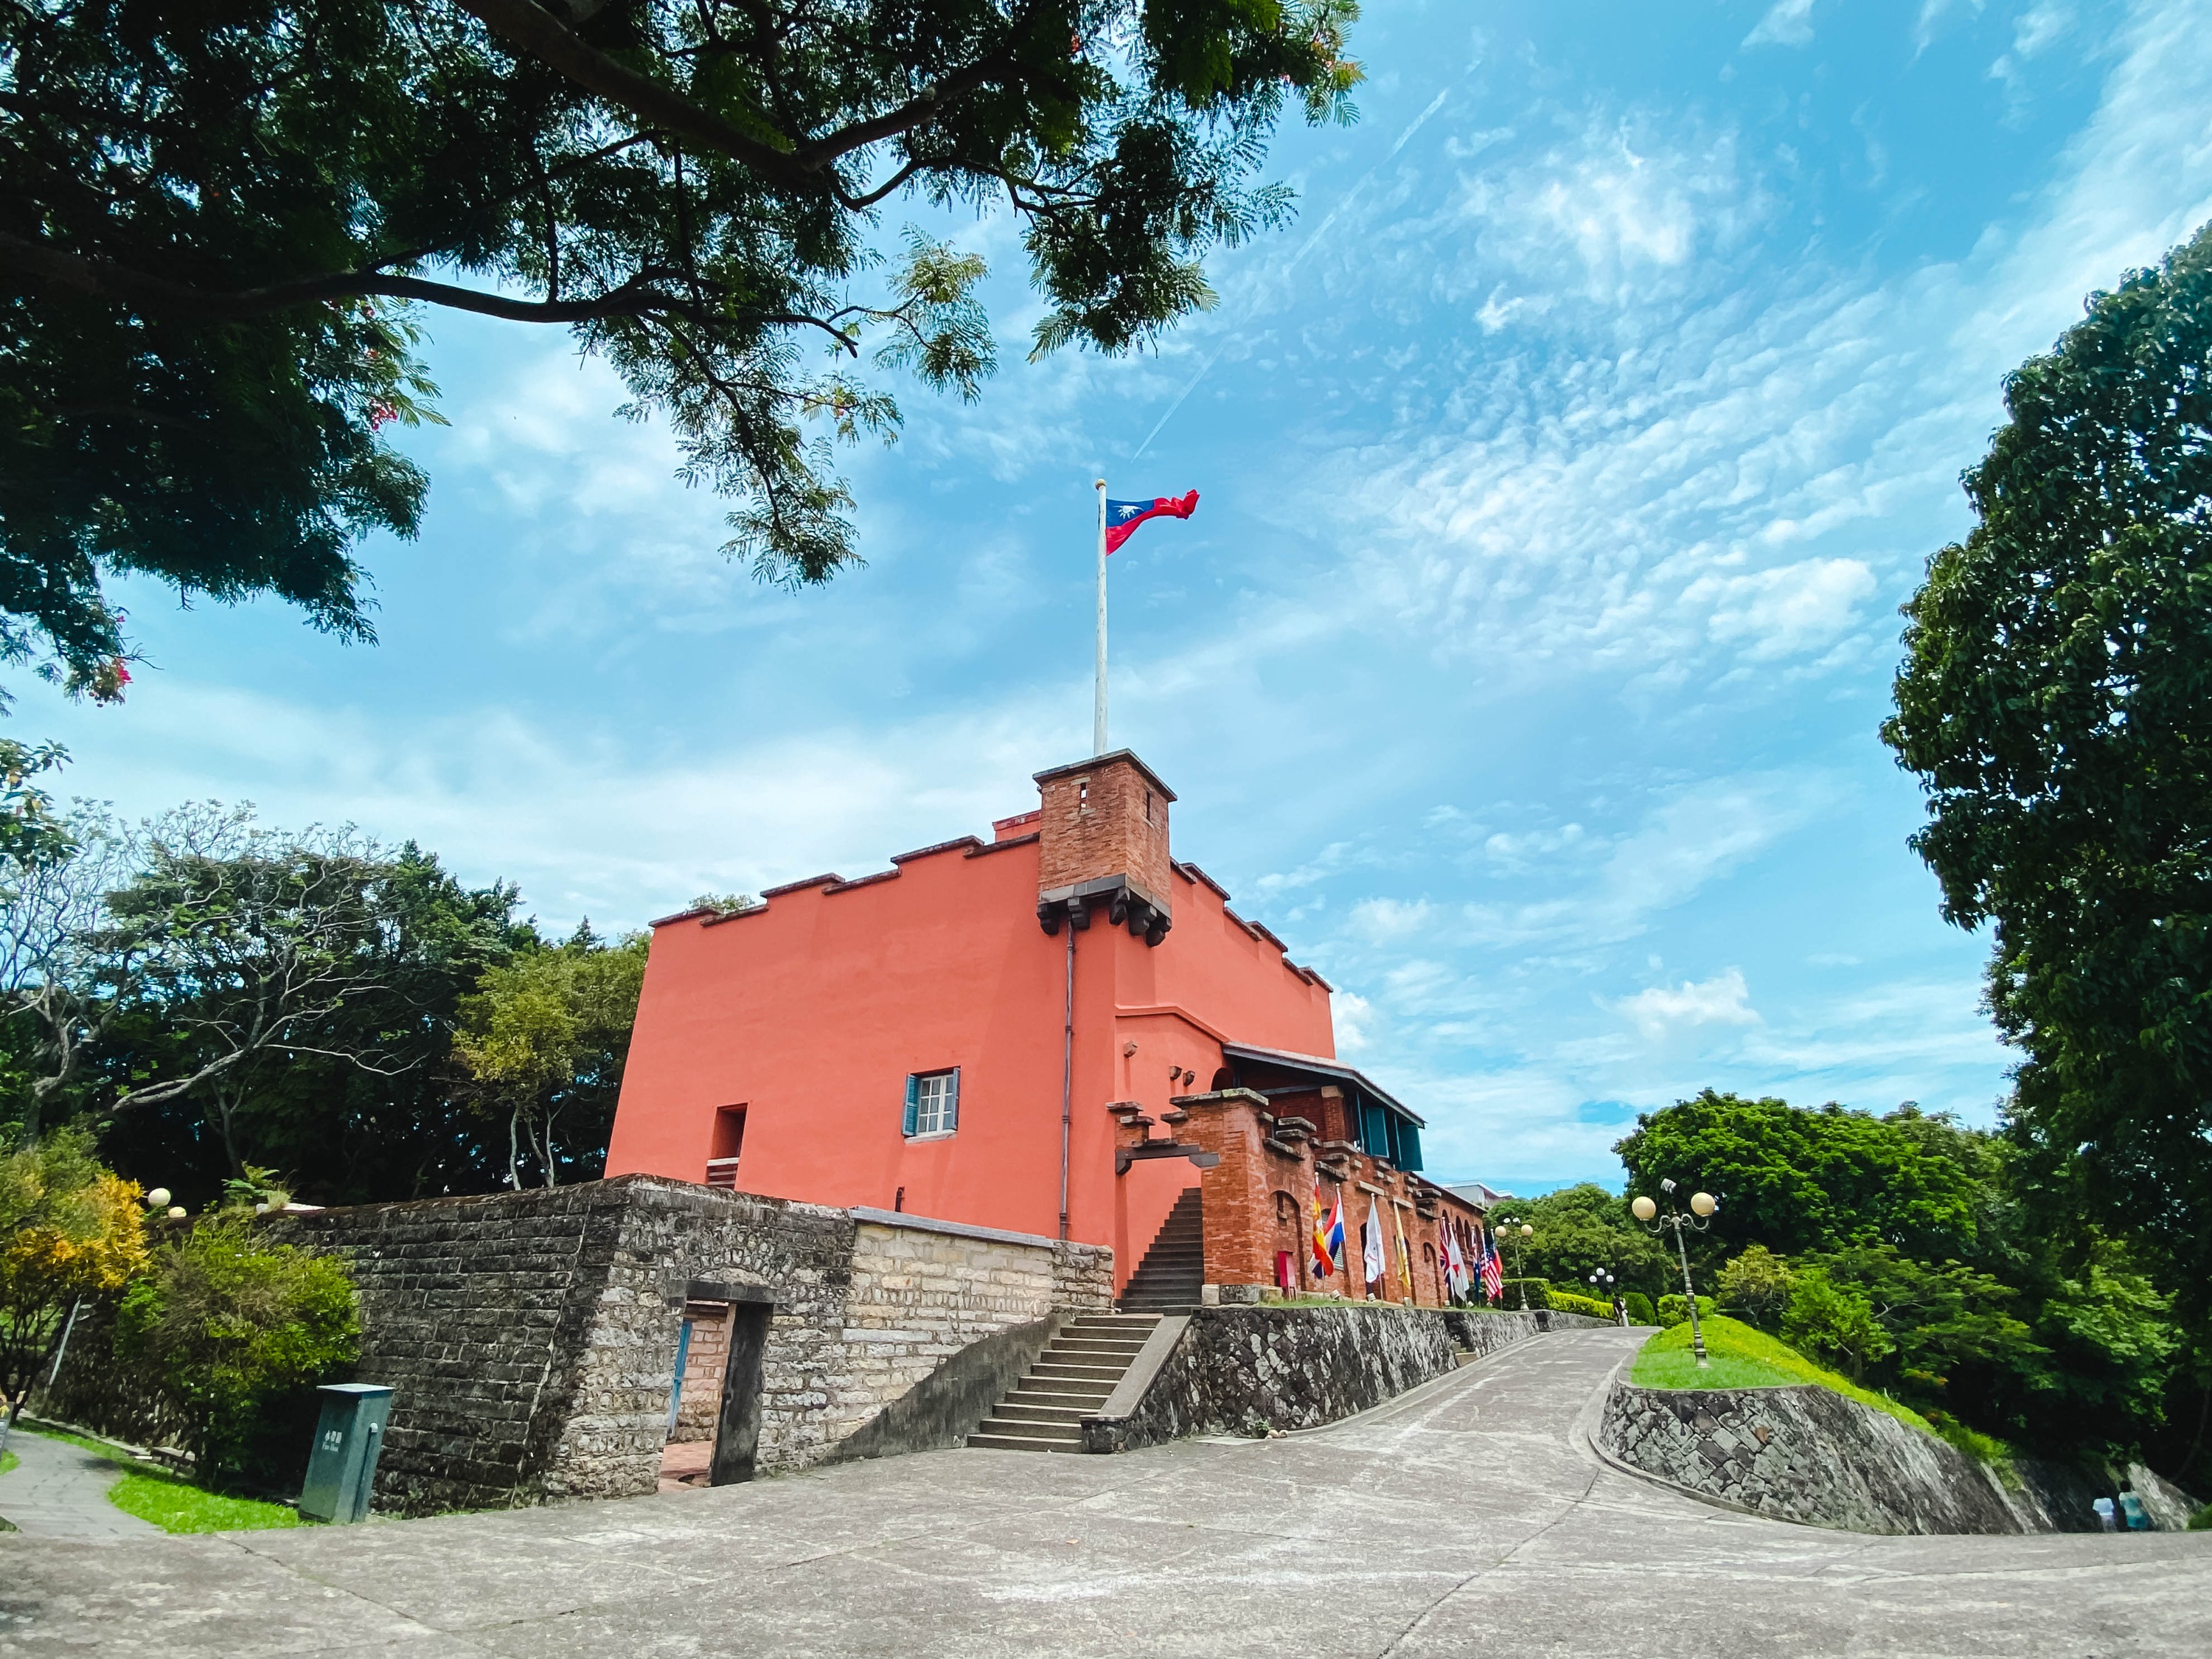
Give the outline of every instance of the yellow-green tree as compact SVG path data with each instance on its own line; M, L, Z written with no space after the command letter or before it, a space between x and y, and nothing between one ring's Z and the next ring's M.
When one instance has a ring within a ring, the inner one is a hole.
M521 1187L526 1149L542 1185L555 1186L565 1157L556 1130L563 1117L604 1148L603 1118L610 1122L641 988L647 945L645 935L632 935L610 948L592 938L587 927L558 949L533 952L485 971L475 993L462 1000L453 1049L477 1109L507 1118L510 1186Z
M145 1266L148 1260L141 1188L102 1166L93 1154L91 1136L82 1130L62 1128L27 1145L0 1139L0 1389L5 1392L5 1427L11 1427L42 1362L52 1352L72 1306L79 1298L115 1294Z

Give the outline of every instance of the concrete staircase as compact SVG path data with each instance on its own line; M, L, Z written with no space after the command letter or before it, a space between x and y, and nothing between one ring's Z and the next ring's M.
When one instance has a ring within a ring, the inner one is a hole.
M1203 1275L1201 1192L1192 1187L1181 1194L1142 1261L1126 1285L1119 1304L1127 1312L1180 1313L1191 1311L1200 1302Z
M1097 1411L1118 1384L1159 1319L1156 1313L1085 1315L1064 1328L968 1441L969 1447L1015 1450L1080 1453L1085 1449L1080 1422L1083 1416Z

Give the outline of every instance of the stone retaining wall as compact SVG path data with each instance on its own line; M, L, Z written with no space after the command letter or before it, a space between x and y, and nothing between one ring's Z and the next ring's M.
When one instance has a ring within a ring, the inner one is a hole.
M1243 1304L1199 1308L1130 1414L1114 1422L1086 1424L1086 1443L1096 1451L1123 1451L1197 1433L1246 1433L1313 1428L1358 1413L1453 1370L1470 1355L1481 1355L1533 1337L1546 1328L1603 1323L1577 1316L1538 1312L1474 1312L1383 1304Z
M2098 1529L2092 1501L2118 1489L2111 1471L2020 1459L2014 1487L1960 1450L1886 1413L1818 1385L1716 1390L1648 1390L1615 1380L1596 1433L1600 1451L1672 1484L1754 1512L1814 1525L1881 1534L2009 1534ZM2185 1526L2192 1500L2145 1467L2131 1464L2125 1474L2160 1527Z
M377 1507L411 1513L651 1492L657 1480L684 1309L735 1300L773 1304L761 1391L760 1472L797 1469L826 1459L865 1425L981 1340L1048 1320L1056 1310L1097 1310L1110 1304L1111 1250L869 1211L849 1212L635 1176L559 1188L333 1210L271 1219L272 1236L343 1258L360 1288L364 1343L356 1376L394 1387L393 1409L377 1480ZM54 1402L93 1399L88 1370L108 1368L106 1342L74 1343ZM872 1436L874 1453L918 1449L911 1434ZM125 1425L75 1417L112 1433Z

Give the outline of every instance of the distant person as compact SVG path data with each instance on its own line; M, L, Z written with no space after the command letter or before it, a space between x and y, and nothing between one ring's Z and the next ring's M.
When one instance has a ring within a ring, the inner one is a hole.
M2116 1511L2113 1498L2100 1496L2094 1501L2093 1509L2097 1515L2101 1530L2108 1532L2116 1530Z
M2141 1496L2130 1486L2124 1485L2119 1492L2118 1504L2127 1530L2153 1530L2148 1513Z
M1613 1317L1616 1324L1624 1328L1628 1325L1627 1307L1623 1295L1616 1293L1613 1299Z

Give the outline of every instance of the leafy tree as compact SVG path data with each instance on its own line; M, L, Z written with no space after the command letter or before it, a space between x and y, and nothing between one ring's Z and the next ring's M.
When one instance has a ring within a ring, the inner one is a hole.
M2084 320L2007 379L2005 422L1964 483L1977 520L1965 541L1938 550L1906 612L1906 659L1895 681L1897 710L1881 734L1927 791L1929 819L1912 843L1940 880L1948 921L1994 930L1988 1001L2002 1034L2024 1054L2008 1115L2052 1225L2083 1213L2157 1263L2201 1329L2212 1301L2212 862L2205 841L2212 810L2212 227L2091 300Z
M99 1164L87 1132L65 1127L30 1143L15 1137L0 1139L0 1443L12 1426L40 1368L62 1333L70 1307L80 1298L116 1293L146 1262L139 1188Z
M1826 1270L1814 1266L1796 1273L1782 1328L1783 1339L1808 1355L1831 1363L1856 1382L1863 1380L1868 1366L1893 1353L1896 1345L1878 1318L1868 1296L1856 1286L1836 1282Z
M729 550L781 580L820 582L855 556L829 442L895 431L899 412L879 381L850 368L872 340L877 364L970 396L994 363L994 336L975 296L983 263L913 231L890 262L878 216L893 200L1011 215L1045 303L1032 344L1127 350L1211 301L1200 257L1285 217L1286 193L1251 183L1286 100L1314 120L1346 117L1358 70L1343 56L1353 0L40 0L0 6L9 91L0 111L0 656L47 644L71 683L100 691L126 647L102 575L129 569L217 599L274 592L342 636L371 635L353 547L371 531L415 532L427 481L384 432L436 416L416 349L424 307L567 328L625 378L633 416L662 415L684 451L684 476L741 498Z
M539 945L534 928L512 919L516 898L512 886L464 887L430 855L411 844L368 857L360 888L343 902L374 925L361 935L361 994L298 1008L290 1040L246 1066L229 1115L239 1160L234 1162L199 1096L187 1091L113 1115L104 1142L125 1165L204 1204L250 1159L286 1170L295 1194L314 1202L337 1203L490 1190L499 1185L505 1160L453 1086L449 1060L459 1003L489 968ZM191 982L164 981L111 1024L94 1061L118 1093L150 1079L186 1077L209 1057L198 1024L206 1014Z
M1863 1354L1864 1363L1889 1358L1878 1380L1903 1397L1929 1405L1955 1401L1966 1407L1966 1415L1990 1419L1991 1401L2042 1376L2045 1350L2014 1311L2022 1292L1954 1259L1940 1264L1914 1260L1885 1242L1857 1244L1809 1258L1799 1267L1784 1327L1786 1339L1808 1275L1864 1303L1887 1340Z
M1587 1292L1589 1273L1599 1269L1613 1273L1621 1288L1636 1287L1652 1296L1664 1291L1668 1265L1662 1248L1628 1213L1625 1200L1594 1183L1583 1182L1540 1196L1517 1208L1535 1229L1524 1250L1528 1273L1576 1292Z
M1765 1327L1776 1322L1789 1304L1794 1277L1790 1263L1759 1243L1750 1246L1725 1266L1716 1279L1717 1302L1733 1311L1741 1313L1753 1326Z
M145 1370L179 1415L200 1483L218 1488L247 1481L282 1455L265 1444L287 1396L323 1381L357 1359L360 1329L354 1285L340 1262L298 1248L271 1243L245 1217L205 1219L157 1251L148 1273L131 1286L119 1308L115 1337L118 1358Z
M1814 1111L1796 1109L1777 1098L1749 1099L1707 1089L1691 1100L1638 1117L1637 1129L1616 1146L1633 1190L1655 1194L1662 1177L1711 1191L1723 1200L1709 1233L1690 1235L1693 1264L1701 1273L1717 1271L1722 1259L1756 1243L1789 1255L1832 1249L1850 1242L1885 1240L1917 1255L1962 1255L1973 1240L1981 1193L1978 1170L1954 1157L1949 1133L1934 1134L1916 1106L1880 1117L1831 1103Z
M520 1188L524 1139L545 1187L556 1185L562 1159L556 1127L563 1113L573 1110L570 1134L596 1150L601 1166L641 992L648 938L631 934L612 948L601 947L586 922L563 947L530 952L487 970L475 992L462 1000L454 1053L483 1110L507 1117L508 1185Z

